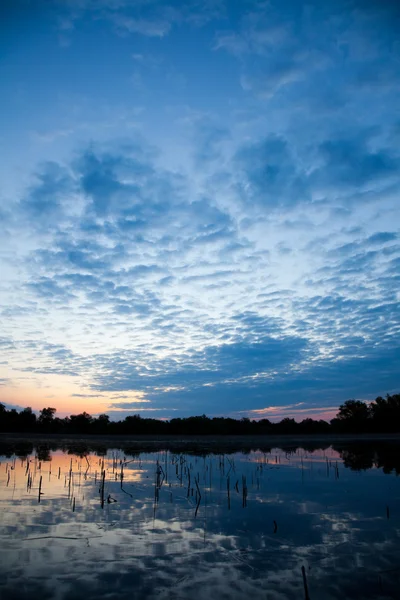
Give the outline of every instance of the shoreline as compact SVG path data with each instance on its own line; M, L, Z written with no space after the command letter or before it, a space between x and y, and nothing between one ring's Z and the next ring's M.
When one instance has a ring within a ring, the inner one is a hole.
M384 442L400 443L400 434L343 434L275 435L170 435L97 435L67 434L56 434L0 433L0 443L21 443L66 445L70 444L105 445L111 448L118 445L135 446L139 449L158 449L171 447L178 448L201 447L205 449L210 448L254 448L262 446L275 447L282 447L296 445L310 445L342 443L346 444Z

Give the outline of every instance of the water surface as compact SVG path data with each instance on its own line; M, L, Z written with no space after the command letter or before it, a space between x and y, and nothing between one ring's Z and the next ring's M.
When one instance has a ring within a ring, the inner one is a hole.
M160 451L141 453L127 449L51 448L45 445L35 447L28 445L12 449L0 448L0 597L9 600L39 598L52 600L129 599L229 599L276 600L305 598L303 567L311 600L354 598L397 598L400 581L400 504L399 447L395 445L368 445L308 450L303 448L274 448L225 454Z

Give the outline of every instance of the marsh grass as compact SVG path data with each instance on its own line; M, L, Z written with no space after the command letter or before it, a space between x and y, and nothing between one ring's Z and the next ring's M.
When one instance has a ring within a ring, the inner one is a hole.
M100 509L104 510L103 519L116 523L116 515L128 506L133 510L145 492L151 490L149 500L152 511L153 526L155 532L166 515L166 504L176 504L172 508L182 520L192 521L193 532L202 531L204 548L207 547L209 533L208 521L218 508L222 520L224 514L236 524L235 536L243 535L241 521L251 521L253 510L262 508L267 518L260 521L258 534L277 552L289 535L285 512L290 507L278 506L279 512L272 512L268 504L260 504L260 499L268 497L268 490L275 480L280 480L284 469L290 469L292 478L296 478L299 488L323 481L332 488L342 489L342 478L346 480L346 470L342 469L339 481L339 463L330 456L323 455L317 463L312 454L300 449L295 452L277 454L258 453L234 457L222 454L210 454L174 453L167 450L152 454L138 453L131 458L117 451L101 457L83 455L64 460L64 466L53 466L44 460L29 456L21 462L18 472L19 482L23 479L25 492L30 493L33 487L33 501L38 490L37 500L42 512L52 497L52 487L58 485L57 489L60 494L59 502L66 500L70 518L78 523L83 514L84 492L94 496L94 503L86 506L96 522L103 522ZM309 600L309 588L314 599L315 580L312 574L303 565L302 570L304 597ZM392 527L396 516L390 514L389 503L381 502L378 517L387 528ZM6 477L1 481L8 486L17 474L16 461L15 457L5 465ZM254 569L251 552L243 551L232 559L240 563L243 568ZM384 571L380 575L375 571L376 587L386 585L386 578L392 577ZM300 586L299 566L296 562L292 567ZM319 558L329 565L329 555ZM140 513L136 512L135 519L140 519ZM133 519L132 527L139 526ZM61 481L64 474L64 487ZM392 515L392 520L386 524Z

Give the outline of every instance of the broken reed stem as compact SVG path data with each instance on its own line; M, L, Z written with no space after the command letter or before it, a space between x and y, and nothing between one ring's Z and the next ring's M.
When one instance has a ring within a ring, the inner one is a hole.
M189 499L190 493L191 479L191 475L190 468L188 470L188 481L187 496Z
M71 457L70 464L69 477L68 494L68 498L70 498L71 492L72 474L72 459Z
M102 477L102 481L100 490L101 494L101 507L103 510L104 506L104 497L105 479L105 470L103 470Z
M243 507L247 507L247 488L246 477L244 476L242 476L242 505Z
M196 486L199 496L200 500L201 499L201 495L200 490L197 479L196 478L195 476L195 482Z
M159 477L158 466L158 462L157 460L157 465L155 473L155 478L154 497L154 518L155 516L155 507L159 500Z
M42 492L41 493L42 483L42 474L40 477L39 487L38 498L38 503L40 503Z
M196 476L195 478L195 482L197 490L198 495L198 499L195 512L195 517L197 517L197 515L201 500L201 494L197 479L196 480Z
M302 570L303 582L304 588L305 600L310 600L308 589L307 581L305 568L303 565L301 569Z

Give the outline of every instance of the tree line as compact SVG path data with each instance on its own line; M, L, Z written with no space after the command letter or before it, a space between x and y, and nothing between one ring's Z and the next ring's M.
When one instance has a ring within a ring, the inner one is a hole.
M19 412L15 409L8 410L0 402L0 432L75 434L146 435L244 435L285 434L359 433L376 432L400 432L400 394L389 395L385 398L379 397L369 403L353 399L345 401L339 408L336 417L329 422L307 418L299 422L292 418L285 418L279 422L272 422L268 419L252 420L248 418L236 419L228 417L217 417L211 418L204 415L185 418L176 418L166 421L149 418L144 418L139 415L128 416L119 421L112 421L108 415L104 414L94 417L86 412L62 418L56 417L56 409L52 407L43 408L37 416L29 406Z

